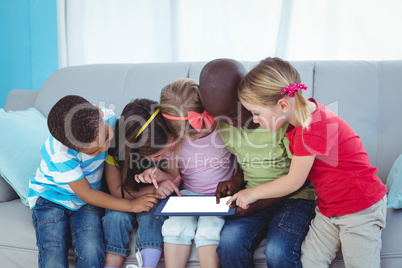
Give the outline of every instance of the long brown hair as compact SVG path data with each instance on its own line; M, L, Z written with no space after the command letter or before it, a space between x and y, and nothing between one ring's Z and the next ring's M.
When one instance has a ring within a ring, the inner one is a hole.
M116 125L115 140L111 142L115 144L115 147L109 149L109 154L112 155L117 162L121 171L121 180L122 196L124 190L138 190L140 186L133 178L135 174L141 173L150 163L144 157L156 154L166 146L169 141L169 138L173 136L160 112L157 113L155 117L143 131L138 135L139 131L160 106L156 101L145 99L135 99L126 105ZM133 163L133 158L141 162Z

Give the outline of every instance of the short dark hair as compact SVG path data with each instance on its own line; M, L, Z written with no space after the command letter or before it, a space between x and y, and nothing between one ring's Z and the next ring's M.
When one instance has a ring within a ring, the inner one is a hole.
M70 148L78 151L87 147L89 143L93 142L99 134L99 125L102 119L98 109L84 98L76 95L67 95L59 100L52 108L49 113L47 121L49 130L52 136L62 143L64 145Z

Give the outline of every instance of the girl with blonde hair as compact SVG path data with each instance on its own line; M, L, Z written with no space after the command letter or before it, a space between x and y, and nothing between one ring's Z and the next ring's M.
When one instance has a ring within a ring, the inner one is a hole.
M386 204L386 187L375 174L377 169L370 165L368 156L359 137L344 120L314 99L305 99L300 91L308 89L301 81L298 71L288 62L277 58L268 58L263 60L244 77L238 88L239 99L246 108L252 112L254 122L273 131L277 130L286 122L290 124L286 134L289 139L289 149L293 156L289 173L273 181L236 193L227 203L236 200L236 204L243 208L260 199L284 196L300 188L308 177L318 194L316 216L311 223L309 231L303 243L301 260L304 267L329 267L337 252L341 247L346 267L380 267L381 232L385 226Z
M180 141L175 151L175 156L171 159L172 163L168 172L174 177L181 175L181 195L214 195L219 182L225 181L232 178L235 168L234 156L227 151L219 135L217 125L211 115L207 113L202 105L198 85L193 79L181 79L162 88L160 103L161 111L170 129ZM220 267L218 256L216 252L220 237L220 233L225 221L224 217L214 216L174 216L168 218L164 223L162 229L164 240L164 253L166 268L176 268L185 267L190 255L192 240L195 242L201 267L209 268ZM152 179L145 174L140 180L149 183L154 179L158 181L160 176L156 176Z

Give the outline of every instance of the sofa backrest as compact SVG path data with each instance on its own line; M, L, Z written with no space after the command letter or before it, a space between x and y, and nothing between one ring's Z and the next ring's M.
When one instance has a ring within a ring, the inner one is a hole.
M402 142L398 139L402 129L400 122L402 114L402 103L399 99L398 93L402 93L402 61L296 61L291 62L299 71L303 82L310 88L303 94L307 97L313 97L337 113L350 124L361 138L370 158L371 164L377 167L379 176L384 183L391 167L396 158L402 153ZM93 103L113 109L118 116L126 104L131 100L137 98L147 98L159 100L160 90L166 85L180 78L192 78L198 81L199 75L206 62L179 63L116 64L101 64L69 67L58 70L49 77L38 94L34 94L33 106L47 116L51 108L61 97L71 94L81 95ZM242 62L248 71L259 62ZM13 100L7 100L6 108L13 107Z

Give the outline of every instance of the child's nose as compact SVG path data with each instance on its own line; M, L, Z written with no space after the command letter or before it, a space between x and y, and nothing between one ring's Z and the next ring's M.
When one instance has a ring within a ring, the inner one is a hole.
M169 158L172 154L174 152L170 151L168 151L164 153L163 158Z
M160 162L158 161L162 160L162 156L158 156L160 157L153 158L153 162Z

